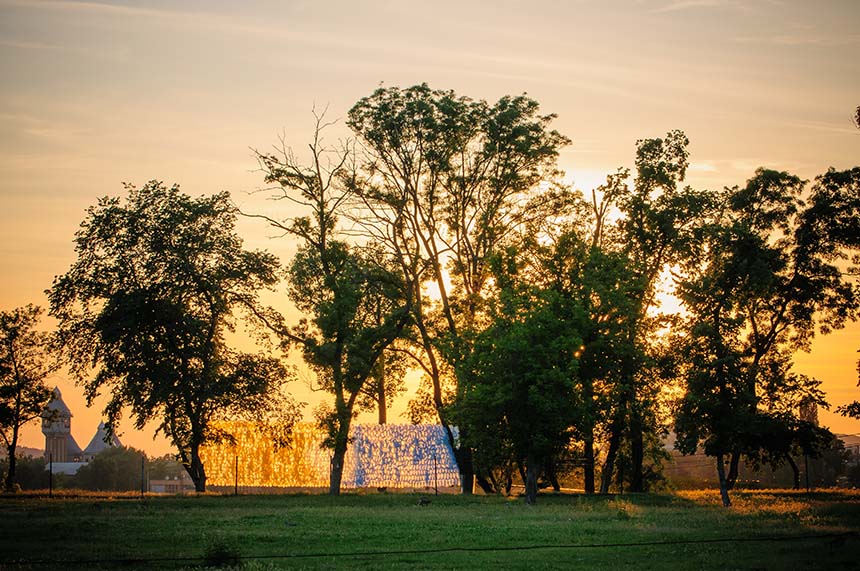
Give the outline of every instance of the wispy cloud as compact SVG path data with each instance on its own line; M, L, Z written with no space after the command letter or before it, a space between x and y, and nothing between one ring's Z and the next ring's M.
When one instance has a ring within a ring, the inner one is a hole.
M760 44L768 44L786 46L839 47L860 44L860 34L836 35L828 35L788 33L789 34L779 34L756 37L737 37L733 40L739 43Z
M766 4L770 6L777 6L782 4L781 0L762 0L759 2L752 2L748 0L672 0L652 10L655 13L665 13L676 12L699 9L727 9L746 12L752 11L756 8L756 4Z
M40 42L28 41L20 41L4 39L0 39L0 47L25 50L43 50L47 51L60 50L66 49L62 46Z
M174 11L113 4L98 2L87 2L71 0L66 1L62 0L1 0L0 5L16 7L85 12L98 12L122 15L157 17L168 17L179 13Z

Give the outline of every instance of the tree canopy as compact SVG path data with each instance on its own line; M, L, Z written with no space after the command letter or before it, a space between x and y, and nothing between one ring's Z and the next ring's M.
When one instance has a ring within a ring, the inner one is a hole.
M52 354L50 334L37 329L42 311L39 307L28 305L9 311L0 311L0 429L9 458L4 481L4 490L12 490L15 483L16 452L20 430L26 424L40 417L52 396L51 390L46 383L47 377L58 369L57 361Z
M691 453L702 442L707 453L716 457L724 503L729 504L728 491L734 483L740 456L756 457L764 453L782 459L786 455L772 454L780 441L793 441L792 430L799 438L807 428L797 408L802 400L826 404L816 382L791 372L793 352L808 349L816 332L826 333L859 316L860 293L844 263L860 248L860 167L845 172L830 170L817 178L806 200L801 199L806 182L788 173L759 169L744 187L727 188L720 198L720 207L709 225L703 226L700 246L690 253L679 292L688 311L686 352L690 357L686 368L687 390L677 421L680 449ZM731 455L729 474L722 473L724 455ZM790 435L787 439L775 437L780 430ZM816 439L802 438L808 443Z
M243 416L264 421L269 418L281 438L286 437L297 413L295 405L280 389L288 374L278 358L266 354L241 352L230 347L226 337L237 325L237 312L261 313L257 293L278 283L278 260L269 253L245 250L235 230L236 212L226 193L194 198L154 180L139 188L126 184L126 198L106 197L90 208L75 238L77 258L66 274L56 277L49 293L52 314L59 322L59 338L72 373L83 386L89 403L105 388L111 392L104 413L112 431L127 405L138 429L151 420L170 438L198 491L205 491L206 475L198 450L204 442L227 436L217 427L216 420Z
M280 316L272 315L269 323L282 337L285 346L300 349L306 362L315 373L320 386L334 396L333 406L326 403L316 411L317 420L327 433L325 445L332 449L329 494L339 495L351 423L359 404L364 402L371 387L379 385L373 378L379 371L385 351L402 333L409 321L411 298L406 292L407 286L390 255L371 243L359 244L346 242L339 220L354 191L349 172L350 147L330 148L323 143L324 118L320 115L317 119L313 142L309 145L311 156L307 164L298 160L289 148L274 154L257 154L267 182L279 185L280 193L275 197L301 205L302 215L282 221L259 214L271 224L299 240L298 250L287 269L286 276L288 298L306 316L295 326L286 325Z

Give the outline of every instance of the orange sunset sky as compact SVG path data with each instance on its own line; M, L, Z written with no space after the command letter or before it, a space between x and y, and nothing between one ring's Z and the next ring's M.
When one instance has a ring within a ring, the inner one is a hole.
M492 101L504 95L526 92L541 103L544 112L559 114L553 126L574 141L558 160L571 183L586 192L619 166L632 166L635 139L660 136L670 129L684 129L691 141L688 183L700 189L743 184L758 166L787 170L810 180L831 166L841 170L860 164L860 131L851 124L851 113L860 103L860 3L855 0L606 0L383 1L271 0L232 2L212 0L71 1L0 0L0 307L8 309L28 303L47 305L44 289L73 262L73 235L87 208L101 196L121 194L123 180L140 185L151 178L179 184L192 195L228 190L243 210L282 216L285 208L251 192L264 184L248 147L264 149L281 136L300 153L313 130L312 108L328 107L328 118L343 118L352 104L381 84L405 87L418 83ZM797 370L820 379L833 406L860 398L856 385L860 327L855 325L815 341L812 353L797 356ZM74 413L73 435L85 447L99 421L99 406L86 410L82 392L60 374L53 379ZM241 220L239 230L248 247L269 249L287 262L295 244L273 235L259 220ZM121 428L123 442L155 454L170 451L164 439L153 440L152 431L135 432L127 421ZM860 433L860 424L823 411L820 420L837 432ZM22 445L41 447L45 443L36 425L25 431ZM316 403L322 396L297 383L293 389L300 399ZM284 290L268 295L265 300L287 310ZM342 121L326 135L332 141L349 134Z

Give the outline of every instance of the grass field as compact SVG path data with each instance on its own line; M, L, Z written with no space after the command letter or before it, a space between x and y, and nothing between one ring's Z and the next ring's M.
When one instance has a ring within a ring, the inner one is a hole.
M712 492L594 497L541 494L538 505L529 508L520 500L481 496L386 494L347 494L337 498L319 495L275 496L124 497L0 498L0 569L199 569L220 564L250 570L289 569L610 569L614 568L671 569L844 569L860 567L860 492L844 491L801 493L781 491L736 492L735 507L727 510L718 505L718 493ZM431 503L420 506L422 496Z

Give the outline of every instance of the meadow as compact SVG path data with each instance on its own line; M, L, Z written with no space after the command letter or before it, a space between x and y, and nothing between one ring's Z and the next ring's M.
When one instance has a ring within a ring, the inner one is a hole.
M607 569L623 567L650 569L857 569L860 552L860 492L843 490L806 493L786 491L737 491L732 509L722 509L715 491L678 492L673 494L597 496L541 494L537 506L527 506L521 499L481 496L349 493L336 498L322 495L156 496L107 496L70 494L51 498L35 496L7 496L0 498L0 569L183 569L224 568L254 570L297 569Z

